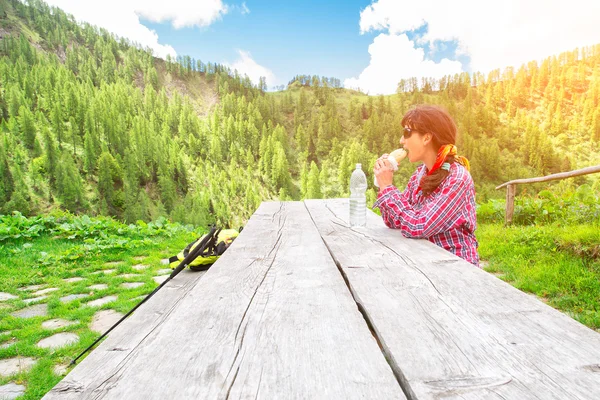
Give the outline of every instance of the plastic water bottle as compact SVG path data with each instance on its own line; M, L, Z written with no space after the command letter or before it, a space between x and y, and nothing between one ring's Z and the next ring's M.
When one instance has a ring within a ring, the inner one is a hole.
M361 167L361 163L357 163L356 168L353 172L350 179L350 191L351 193L349 201L350 208L350 213L349 218L351 227L358 226L366 226L366 196L367 182L366 177Z

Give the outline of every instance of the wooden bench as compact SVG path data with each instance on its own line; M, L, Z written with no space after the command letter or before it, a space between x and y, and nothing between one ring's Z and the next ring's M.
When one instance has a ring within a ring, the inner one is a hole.
M184 271L141 307L43 398L48 399L94 398L129 399L266 398L389 399L600 399L600 335L552 308L427 241L406 239L397 231L386 228L378 215L368 211L366 228L349 228L347 199L262 203L232 247L204 274Z

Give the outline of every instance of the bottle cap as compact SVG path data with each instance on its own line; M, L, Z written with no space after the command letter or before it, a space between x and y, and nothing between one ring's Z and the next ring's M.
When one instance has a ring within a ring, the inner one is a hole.
M356 169L362 169L362 167L361 163L356 163Z

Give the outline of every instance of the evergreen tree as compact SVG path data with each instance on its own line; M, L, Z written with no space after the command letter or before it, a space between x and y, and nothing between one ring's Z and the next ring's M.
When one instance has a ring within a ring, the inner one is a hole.
M13 193L14 189L14 183L11 170L10 170L8 160L3 144L0 141L0 204L6 204L10 199ZM2 211L3 206L0 210Z
M36 130L33 113L26 106L21 106L19 109L19 123L24 143L27 148L33 150L35 146L36 136Z
M321 185L319 173L319 169L315 163L311 162L310 170L308 174L307 183L306 198L311 199L321 199L322 197Z
M85 206L85 202L83 192L83 188L82 179L71 155L67 152L63 152L57 172L58 183L57 181L58 196L61 201L63 206L68 210L72 212L77 212L82 210Z
M56 170L58 162L58 154L54 140L49 129L46 126L44 129L44 134L45 154L46 164L45 166L49 181L52 187L56 182Z
M13 167L12 174L14 181L14 189L11 195L9 202L4 205L4 212L9 213L17 211L26 216L30 214L31 210L30 203L30 196L27 184L26 184L24 176L20 166L17 164Z

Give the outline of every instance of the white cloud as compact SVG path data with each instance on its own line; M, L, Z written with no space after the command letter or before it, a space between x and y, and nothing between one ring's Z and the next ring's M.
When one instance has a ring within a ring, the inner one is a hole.
M260 77L265 77L266 79L267 86L272 86L276 84L276 78L271 70L258 64L251 56L249 52L242 50L238 50L239 58L232 65L226 62L222 63L233 70L237 70L240 75L246 75L251 79L253 83L258 84Z
M247 6L245 2L243 4L242 2L241 9L242 9L241 13L244 14L249 14L250 12L250 11Z
M360 32L381 31L391 34L398 34L416 29L427 23L429 31L419 39L419 43L456 40L459 44L458 52L470 56L473 71L488 72L494 69L509 66L518 66L533 60L539 60L562 52L600 43L600 31L597 20L600 13L600 1L596 0L513 0L505 0L501 2L488 0L455 0L451 2L443 0L425 0L417 1L379 0L362 10L360 18Z
M430 60L425 60L423 48L416 48L414 42L410 41L406 34L379 34L368 48L371 58L369 66L357 77L344 80L344 86L348 88L359 88L372 94L390 94L395 93L398 83L402 78L418 77L434 77L438 78L448 74L453 74L461 72L461 62L444 59L438 64Z
M167 2L154 0L107 0L101 1L63 0L45 0L49 5L56 6L68 13L73 14L76 20L86 22L104 28L117 35L138 43L144 47L150 47L156 56L164 58L168 54L175 57L176 53L172 46L159 43L157 34L140 23L140 17L155 22L170 22L175 29L191 26L207 26L220 18L227 13L227 6L223 4L221 0L198 0L194 1L178 0L171 0Z

